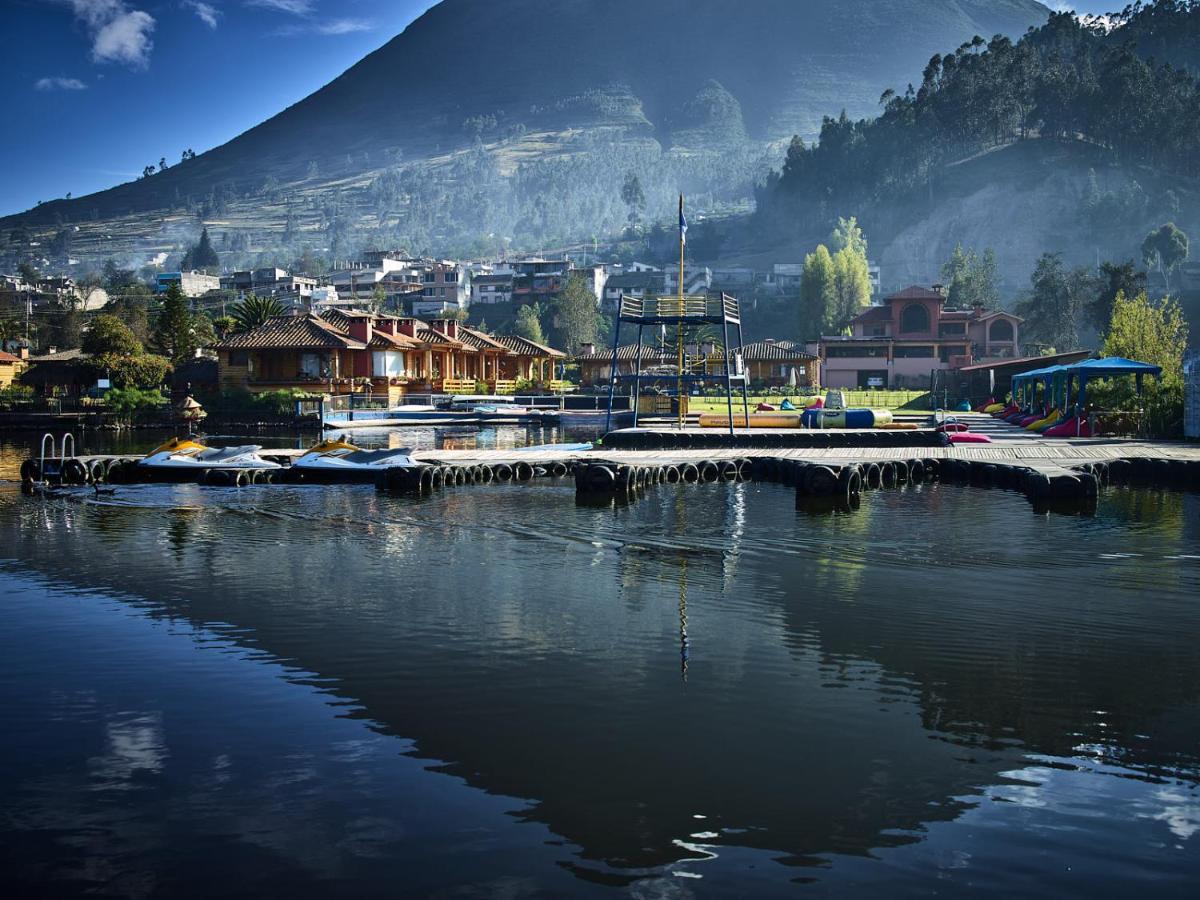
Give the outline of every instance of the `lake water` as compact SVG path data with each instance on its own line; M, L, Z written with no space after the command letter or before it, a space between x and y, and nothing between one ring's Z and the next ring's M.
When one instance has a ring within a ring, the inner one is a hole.
M452 488L425 500L377 494L371 487L121 487L112 498L34 499L0 486L0 874L9 896L261 896L612 897L799 896L1194 896L1200 858L1200 496L1109 490L1091 517L1037 515L1019 494L937 484L867 495L854 513L798 513L791 490L771 484L659 486L627 508L578 507L568 481Z

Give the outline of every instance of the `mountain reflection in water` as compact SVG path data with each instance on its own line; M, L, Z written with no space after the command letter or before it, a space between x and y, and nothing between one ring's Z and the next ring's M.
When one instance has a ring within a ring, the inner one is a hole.
M868 495L855 514L814 517L795 512L790 491L770 484L659 488L629 508L576 507L570 485L543 482L451 490L423 502L353 487L228 490L159 486L121 489L111 503L40 501L0 492L0 543L21 597L44 591L38 604L13 600L2 632L30 668L1 664L5 698L32 695L64 647L36 634L46 606L72 630L62 586L81 590L77 616L91 628L129 609L231 659L202 666L218 688L208 703L192 689L158 693L151 708L114 708L94 723L112 682L173 684L188 664L170 650L93 661L93 700L12 706L3 725L58 735L57 760L85 753L89 785L189 780L187 802L221 812L220 765L198 772L191 743L212 744L212 757L237 756L242 787L287 809L305 799L302 816L243 821L231 812L218 831L231 871L265 866L260 892L304 891L296 842L313 841L316 856L356 855L351 797L388 837L374 867L325 866L322 877L349 893L385 892L385 860L423 870L414 891L484 884L517 895L626 889L641 897L739 889L757 895L795 891L794 880L894 896L944 885L1049 894L1070 890L1119 894L1138 884L1179 894L1200 873L1198 772L1200 497L1110 491L1093 519L1035 516L1020 496L938 485ZM5 822L5 838L63 864L49 832L126 815L148 830L147 804L171 803L183 785L102 801L77 796L10 749L0 781L25 815ZM238 701L249 670L280 665L300 698L312 691L340 717L305 729L288 714ZM366 726L370 775L340 772L325 731ZM440 828L380 801L443 796ZM437 775L387 756L379 742L437 763ZM477 827L507 851L479 855ZM173 721L205 737L173 740ZM162 854L192 861L195 849L164 847ZM180 842L217 841L185 828ZM75 746L85 730L99 745ZM437 856L428 868L412 848Z

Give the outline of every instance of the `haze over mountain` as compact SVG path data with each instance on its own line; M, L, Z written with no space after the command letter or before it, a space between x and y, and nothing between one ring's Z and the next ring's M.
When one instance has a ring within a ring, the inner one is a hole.
M204 220L222 222L247 250L304 242L333 251L387 239L444 251L488 235L501 235L519 244L601 234L620 226L628 212L619 198L619 182L629 170L639 174L646 189L645 213L655 217L678 187L699 193L708 206L743 204L791 134L814 135L825 115L871 115L884 88L918 81L927 57L977 35L1018 34L1046 19L1047 8L1032 0L753 0L732 6L723 0L513 0L443 0L392 40L319 91L221 147L147 177L87 197L49 202L2 223L42 228L79 225L75 256L171 247ZM454 185L471 187L471 203L454 193ZM109 243L88 243L101 224Z

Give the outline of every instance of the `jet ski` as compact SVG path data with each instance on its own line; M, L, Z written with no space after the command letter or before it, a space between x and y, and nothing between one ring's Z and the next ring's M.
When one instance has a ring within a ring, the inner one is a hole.
M309 482L373 481L378 472L395 467L415 467L419 464L411 458L412 448L366 450L339 439L331 439L320 442L294 461L290 469L290 480Z
M263 458L259 455L264 448L259 445L249 445L221 448L211 448L191 439L182 439L177 437L157 447L138 462L138 466L150 471L155 480L192 480L205 470L261 470L282 468L279 464Z

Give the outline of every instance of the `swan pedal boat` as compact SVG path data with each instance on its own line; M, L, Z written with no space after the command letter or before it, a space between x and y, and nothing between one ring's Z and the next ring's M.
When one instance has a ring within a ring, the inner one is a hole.
M155 478L166 480L176 479L190 480L195 479L198 472L211 469L235 470L246 469L282 469L279 464L263 458L259 455L264 448L259 445L249 445L221 448L212 448L191 439L182 439L177 437L159 446L138 461L138 465L150 471Z
M320 442L294 461L291 467L291 475L298 480L308 482L333 481L373 481L377 472L396 467L415 467L420 464L411 458L412 448L371 450L365 450L345 441L332 439Z

